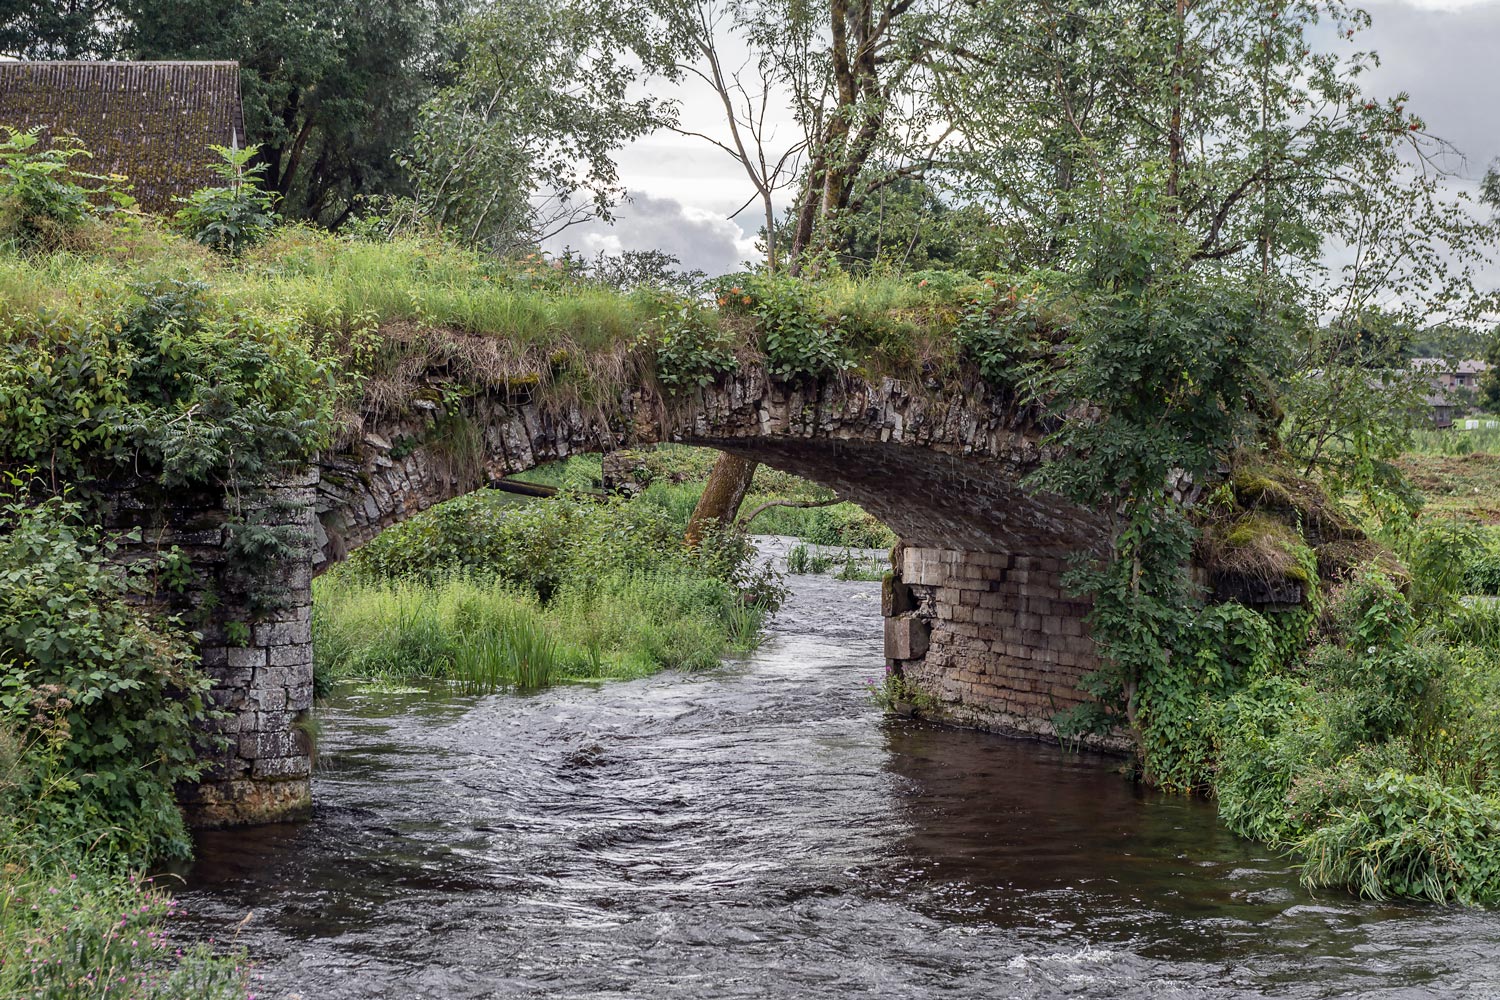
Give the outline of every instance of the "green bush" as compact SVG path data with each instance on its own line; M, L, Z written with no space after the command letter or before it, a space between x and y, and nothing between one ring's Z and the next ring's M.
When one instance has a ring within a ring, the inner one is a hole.
M14 726L29 751L29 770L16 794L27 802L48 843L94 843L98 849L132 858L187 857L191 847L173 794L176 783L195 779L201 768L195 746L196 726L206 715L204 696L211 683L199 672L190 638L175 622L158 620L131 602L146 588L109 562L113 544L81 521L78 505L51 500L33 508L12 503L0 508L0 721Z
M1167 790L1186 791L1210 787L1217 762L1220 706L1232 695L1267 676L1275 667L1272 625L1260 614L1234 602L1204 608L1194 621L1193 656L1186 669L1159 673L1143 680L1138 693L1141 753L1154 783Z
M184 206L173 217L178 228L198 243L225 255L237 255L266 238L277 223L273 195L261 186L266 168L265 164L250 165L259 151L258 145L235 149L214 145L212 149L220 159L212 168L223 182L220 186L196 190L189 197L176 199Z
M634 676L666 667L696 668L715 664L726 651L754 644L763 620L781 601L780 581L770 570L757 568L749 542L736 533L709 533L695 550L683 546L681 524L655 503L618 497L603 500L569 493L521 504L504 494L482 491L440 506L387 531L353 555L349 563L317 584L315 607L315 662L337 675L452 678L481 689L517 675L518 648L546 649L544 677ZM593 464L568 466L586 477Z
M743 274L720 279L717 287L719 307L728 314L743 313L754 318L761 348L765 355L768 373L778 379L818 378L845 370L851 366L842 329L838 324L825 321L815 306L811 286L806 282L785 275Z
M955 343L964 356L978 367L981 374L991 385L1017 387L1039 362L1050 357L1050 345L1061 338L1071 320L1061 308L1051 289L1060 285L1057 275L1039 273L1013 282L1002 278L985 280L967 306L954 329Z
M532 590L545 601L571 576L587 577L616 570L644 570L681 557L681 530L657 508L616 497L604 501L568 493L542 502L517 504L506 494L482 489L440 506L387 531L353 554L347 570L363 579L390 578L437 580L458 572L483 575Z
M294 331L249 315L215 319L209 312L201 283L165 280L138 285L122 301L105 303L95 315L66 318L47 311L0 320L0 469L45 468L56 481L85 483L125 468L152 470L166 487L231 478L251 480L306 458L326 439L332 424L331 368Z
M1465 564L1462 585L1463 593L1471 595L1500 596L1500 546L1491 540L1483 549L1472 554Z
M1235 831L1292 851L1309 886L1346 888L1373 899L1391 896L1474 903L1500 903L1500 869L1491 846L1500 814L1500 608L1491 604L1435 606L1419 616L1391 580L1370 574L1336 592L1325 615L1325 637L1290 674L1270 675L1227 700L1218 725L1219 759L1214 785L1223 821Z
M1412 600L1421 608L1445 604L1464 593L1484 592L1469 589L1473 568L1492 552L1493 535L1474 522L1456 518L1422 519L1399 539L1398 547L1412 575Z
M79 227L111 210L130 207L134 202L122 189L120 179L83 172L73 161L86 159L91 155L75 138L60 136L43 146L38 128L23 132L0 124L0 241L13 240L24 249L45 249L66 247Z
M711 384L720 377L735 370L739 363L730 338L720 327L716 315L694 300L661 292L640 292L636 296L651 299L657 315L637 344L651 353L658 382L672 395Z
M893 531L884 524L857 506L845 503L826 507L808 509L802 512L800 530L793 532L804 540L813 544L858 548L888 549L896 543L897 539ZM797 510L789 507L788 512Z
M1326 739L1320 716L1321 702L1310 688L1288 677L1267 677L1256 682L1228 700L1218 725L1220 752L1214 787L1221 819L1233 832L1274 845L1282 844L1296 829L1289 799L1294 780L1307 768L1327 758Z
M1327 822L1299 839L1295 848L1304 857L1303 878L1312 887L1350 887L1366 898L1382 899L1392 895L1441 903L1500 904L1500 853L1493 848L1500 839L1500 801L1446 786L1428 776L1387 771L1361 784L1352 803L1334 808Z

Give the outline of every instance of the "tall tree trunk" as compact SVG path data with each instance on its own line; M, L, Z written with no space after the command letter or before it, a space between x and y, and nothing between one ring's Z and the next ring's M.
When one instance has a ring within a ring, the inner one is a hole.
M758 463L722 452L716 462L704 491L688 524L685 540L688 545L696 547L700 543L705 532L732 525L749 489Z

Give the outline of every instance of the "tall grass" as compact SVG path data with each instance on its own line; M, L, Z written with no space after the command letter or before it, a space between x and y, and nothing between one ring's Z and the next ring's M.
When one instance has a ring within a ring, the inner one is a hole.
M324 678L432 679L452 681L465 691L531 690L559 680L641 676L663 668L697 669L716 665L725 653L754 644L765 612L744 604L733 587L713 577L658 571L620 574L564 583L544 605L532 591L496 580L459 576L437 581L361 581L335 572L317 581L314 626L315 659Z
M1410 449L1413 453L1436 455L1462 455L1479 453L1490 454L1500 454L1500 426L1487 426L1469 430L1454 428L1443 430L1418 430L1413 435Z

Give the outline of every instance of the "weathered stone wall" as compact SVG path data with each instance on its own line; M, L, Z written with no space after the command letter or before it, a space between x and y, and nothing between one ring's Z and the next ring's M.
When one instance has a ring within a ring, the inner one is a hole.
M286 481L233 494L207 489L163 496L157 487L137 482L118 484L106 502L105 526L118 531L138 530L139 541L124 544L118 556L126 561L155 557L178 547L192 569L184 586L159 591L155 600L199 633L204 671L215 681L211 701L223 715L207 731L202 749L209 766L201 783L178 790L191 824L198 826L241 825L296 818L310 810L310 745L301 723L312 706L311 561L317 470L312 470ZM247 558L243 525L274 533L293 550L286 558Z
M904 546L896 551L893 577L884 590L887 661L913 688L935 700L937 717L956 724L1017 736L1054 737L1053 716L1083 702L1077 682L1098 665L1084 621L1089 603L1068 597L1060 582L1065 563L1061 558L997 552ZM1113 747L1115 740L1095 740L1099 746Z

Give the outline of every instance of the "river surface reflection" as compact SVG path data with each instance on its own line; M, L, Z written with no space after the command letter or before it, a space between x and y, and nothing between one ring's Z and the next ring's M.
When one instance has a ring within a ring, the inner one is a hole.
M1211 805L1144 793L1119 777L1111 760L879 716L862 685L881 670L879 585L793 576L794 595L759 652L710 672L478 699L350 692L327 706L311 823L204 835L182 900L196 931L222 936L253 909L239 937L259 962L259 996L411 1000L510 997L879 998L1500 997L1500 913L1377 905L1304 892L1284 862L1220 829Z

